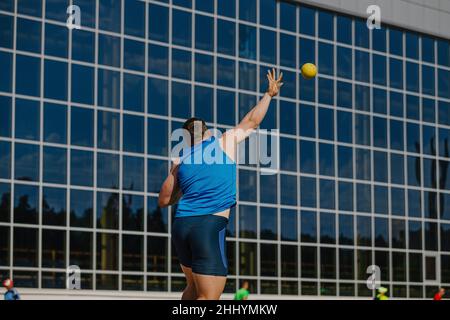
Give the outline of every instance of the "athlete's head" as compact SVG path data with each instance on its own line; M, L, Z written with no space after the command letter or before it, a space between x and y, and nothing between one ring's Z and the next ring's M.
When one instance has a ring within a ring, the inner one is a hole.
M245 280L245 282L244 280L241 287L244 289L248 290L249 288L249 282Z
M183 124L183 129L187 130L186 131L189 136L185 138L190 142L191 146L198 143L204 139L207 133L208 129L204 120L197 118L194 117L189 119Z
M13 286L13 282L12 280L8 278L9 279L4 280L3 283L3 288L4 286L7 290L11 290L9 289L13 288L14 284Z

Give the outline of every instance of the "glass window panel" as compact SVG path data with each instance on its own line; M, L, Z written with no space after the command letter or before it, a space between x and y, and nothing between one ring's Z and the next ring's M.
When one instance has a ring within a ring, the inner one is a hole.
M351 215L345 215L341 214L340 216L339 214L339 244L342 245L353 245L354 243L354 227L353 216Z
M229 17L233 17L235 16L236 6L235 0L218 0L217 3L217 11L219 15L227 16Z
M16 93L26 95L33 96L37 97L40 96L40 84L41 86L40 78L40 59L37 58L24 56L20 55L16 55Z
M119 37L101 34L98 37L98 63L104 65L119 68L121 64L121 40Z
M223 124L231 126L235 124L235 95L233 92L222 90L217 90L217 122Z
M199 86L195 86L195 116L202 119L206 122L214 122L214 110L213 93L213 89L205 87Z
M45 73L44 82L44 97L57 100L67 100L67 90L68 86L67 81L67 64L65 63L54 61L49 60L45 60L44 69L44 75Z
M211 55L196 54L195 57L195 77L196 81L201 82L208 83L212 84L214 81L214 59Z
M65 144L67 141L67 133L66 135L67 127L67 110L66 106L59 105L48 103L44 103L44 141L48 142Z
M158 205L158 199L155 197L148 197L147 216L147 231L150 232L168 233L168 210L165 208L160 208Z
M369 61L370 55L367 53L362 51L356 50L354 55L355 59L355 79L358 81L367 82L367 84L370 80L370 72L369 68L370 64Z
M370 185L362 184L357 184L356 187L357 207L357 211L362 212L371 212L371 187Z
M123 189L127 190L138 191L144 191L144 159L138 157L124 156L123 159Z
M348 178L352 178L353 176L353 152L352 148L345 147L341 146L338 146L338 173L339 177Z
M51 268L64 268L66 265L66 231L60 230L48 230L44 229L42 232L42 267Z
M14 222L17 223L38 224L39 216L39 188L35 186L26 185L22 185L16 184L14 187Z
M43 182L53 183L66 184L67 180L66 176L67 168L67 151L65 148L61 148L49 147L45 146L43 149Z
M410 119L416 120L420 120L420 102L419 97L410 95L407 95L406 101L406 105L407 111L406 109L407 118Z
M12 90L12 74L13 70L12 66L13 66L12 54L5 52L0 52L0 68L2 69L2 73L0 75L0 91L9 92L13 91ZM4 99L6 97L0 97L0 98Z
M261 207L260 210L260 238L270 240L277 240L278 236L277 225L278 227L277 218L277 209L275 208Z
M239 236L245 238L257 238L257 214L256 207L252 206L245 206L241 205L239 208Z
M260 174L260 201L264 203L270 203L274 204L277 203L277 190L276 192L277 184L277 176L275 175L268 175Z
M143 271L144 260L144 245L143 240L144 242L144 237L140 235L122 235L122 254L121 252L122 260L122 270L129 271Z
M81 25L93 28L95 27L96 9L96 3L94 3L90 0L73 0L72 3L79 6L80 10L83 14L83 18L81 20Z
M39 140L40 134L40 127L39 123L40 115L40 106L38 102L29 100L17 99L15 109L15 137L17 138L31 140Z
M301 276L304 278L317 278L317 247L310 247L302 246L301 249Z
M121 7L122 1L118 0L99 0L99 28L105 30L118 33L121 31Z
M348 108L352 108L353 104L353 89L351 84L350 83L338 81L337 84L337 105L341 107Z
M9 222L10 220L11 208L11 188L10 184L2 183L0 183L0 221L3 222Z
M172 76L174 77L188 80L191 79L191 72L192 68L191 59L191 54L189 51L174 49L172 49Z
M88 151L76 150L71 150L71 184L75 185L84 186L93 186L93 153Z
M102 111L99 110L97 114L97 146L102 149L119 150L120 144L120 115L117 113Z
M234 56L236 47L235 40L235 23L219 19L217 21L217 50L219 53L226 54ZM227 1L223 0L221 1Z
M103 153L97 153L97 186L102 188L119 189L119 157L118 155Z
M39 155L39 146L35 145L15 143L15 171L14 175L16 180L33 181L39 181L39 162L40 164Z
M405 221L403 220L393 219L391 220L392 236L392 247L397 248L406 248L406 230Z
M4 141L0 141L0 178L7 179L11 178L11 143Z
M149 39L154 40L165 42L168 42L169 19L169 15L168 8L150 3L149 6L149 16L148 20L149 30Z
M82 103L92 105L94 102L94 68L73 64L72 67L72 77L71 81L72 85L71 92L71 98L72 102Z
M402 155L395 154L391 154L391 183L399 184L403 184L404 182L404 156Z
M97 192L97 205L96 224L98 228L107 229L118 229L119 221L118 223L119 215L119 195L114 193Z
M373 54L372 58L373 82L376 84L385 86L387 83L387 62L386 57L381 55Z
M111 107L109 108L119 109L121 104L120 99L120 91L115 89L120 85L120 74L119 72L103 69L99 69L98 74L98 104L105 107Z
M118 234L97 233L96 240L97 238L96 263L96 270L118 270L119 259L119 255ZM106 275L97 275L97 281L109 282ZM114 290L114 287L107 286L110 290ZM97 283L97 288L101 290L98 285Z
M393 58L389 58L390 68L390 86L394 88L401 89L403 89L403 73L404 75L403 68L403 64L402 60L397 59Z
M214 20L209 17L197 14L195 17L195 30L196 34L195 35L196 41L195 45L196 49L199 49L209 51L214 51ZM212 2L206 1L201 1L198 3L210 3Z
M352 43L352 19L348 17L342 16L337 16L337 41L343 43L351 45Z
M0 17L0 25L1 29L0 34L0 47L3 47L11 49L13 48L13 40L14 34L13 30L14 26L14 21L12 16L5 15L1 14ZM3 5L4 1L2 4Z
M67 28L47 23L45 26L45 54L48 55L64 58L67 58L68 54L68 30ZM65 7L64 10L63 12L65 12Z
M329 40L333 40L334 38L334 22L333 20L334 16L332 13L323 11L319 11L319 16L318 14L319 20L319 37L325 39Z
M93 220L93 194L91 191L77 190L71 190L70 197L70 225L74 227L80 227L91 228Z
M319 78L319 103L323 104L334 105L334 81L329 79L321 78Z
M301 228L301 241L304 242L317 242L317 216L315 212L306 211L302 211L301 214L301 220L300 224Z
M123 109L127 110L139 112L144 112L144 86L145 84L144 77L125 73L123 75Z
M148 172L148 182L147 180L148 186L147 191L150 192L159 193L161 185L161 181L165 181L164 180L167 176L168 170L166 161L149 159L148 162L147 168Z
M148 99L148 108L147 106L148 113L168 115L168 81L152 78L148 78L148 96L153 97L150 99ZM174 100L173 105L177 105L175 103L179 101ZM172 90L176 89L174 84Z
M272 64L276 64L277 60L277 53L276 46L277 40L276 33L272 31L261 28L259 29L260 35L260 60L264 62ZM292 63L292 61L289 61L289 57L287 63ZM268 0L272 3L274 1ZM293 63L295 64L295 60ZM295 51L294 54L295 57Z
M375 218L375 232L374 236L375 244L376 247L389 247L389 230L388 219L379 218Z
M124 23L124 30L126 34L139 37L145 37L145 29L146 7L146 3L138 0L133 0L131 1L125 1L124 6L125 4Z
M363 20L357 19L355 21L355 45L361 47L365 48L369 48L369 29L367 26L367 22Z
M334 48L332 45L324 43L319 43L319 71L321 74L334 75Z
M295 68L296 66L296 39L295 37L290 35L280 34L280 62L282 66L286 66L288 67ZM272 61L267 61L270 62Z
M93 147L93 123L94 117L93 110L84 108L72 107L71 110L71 144L76 145L88 147Z
M143 42L136 41L125 39L124 42L124 63L123 61L124 68L132 70L144 72L145 68L145 46Z
M422 59L427 62L434 63L435 61L435 43L434 39L430 38L431 37L422 36Z
M371 232L372 224L371 219L370 217L362 216L357 216L357 245L360 246L372 246L372 239Z
M375 209L374 207L376 213L384 214L388 214L389 210L388 205L388 198L389 196L387 187L377 186L375 186L374 189Z
M407 31L406 36L406 57L418 60L419 58L419 36L413 33Z
M148 58L148 69L149 73L153 73L163 75L168 75L168 48L164 46L155 45L153 44L149 44L148 53L149 57Z
M314 63L316 60L315 54L316 50L316 45L315 47L316 42L312 40L304 38L300 38L299 41L299 49L300 47L299 54L299 67L303 66L306 63ZM340 61L339 58L338 61Z
M256 28L247 25L239 24L239 57L243 58L255 60L256 58Z
M375 151L373 152L374 172L374 180L378 182L383 182L387 183L388 181L388 158L387 153L383 152Z
M333 180L329 180L321 179L320 182L320 207L326 209L334 209L335 207L335 187L334 182Z
M147 237L147 271L152 272L167 272L168 268L168 258L167 260L168 252L168 243L167 238L163 237Z
M13 265L17 267L38 267L39 238L38 240L38 229L30 228L23 228L15 227L13 230L14 239L13 240Z
M320 242L323 243L336 243L336 227L335 214L327 213L321 213L320 216Z
M140 116L127 115L123 115L123 150L129 152L144 153L144 118Z
M301 177L300 184L301 182L300 190L304 190L300 193L301 195L301 205L305 207L316 207L317 205L316 196L316 179L314 178Z
M256 4L256 0L248 0L246 1L239 1L239 19L251 22L256 22L256 14L257 10L256 9L257 5Z
M282 209L280 215L280 227L281 235L280 237L282 241L297 241L298 237L297 228L298 223L297 222L297 211L295 210Z
M192 22L191 24L192 14L189 12L173 9L172 14L172 40L173 44L188 47L192 46L191 45Z
M41 26L42 26L41 22L21 18L17 18L17 25L16 46L17 50L26 51L34 53L41 53Z
M352 53L351 49L338 46L337 49L337 63L336 67L337 71L337 76L340 77L348 79L352 79L353 78L352 71L353 70L352 63Z
M313 174L316 173L316 146L315 142L301 140L300 143L300 171L304 173L309 173Z

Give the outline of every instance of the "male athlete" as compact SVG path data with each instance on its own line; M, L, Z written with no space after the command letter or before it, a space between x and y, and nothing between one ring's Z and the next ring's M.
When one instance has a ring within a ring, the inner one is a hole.
M164 207L175 204L179 201L172 229L172 239L188 284L182 295L182 300L218 300L224 289L228 270L225 249L225 234L231 207L236 204L236 155L237 145L249 136L262 122L266 114L272 98L278 94L282 85L282 73L277 80L274 69L267 74L268 84L267 92L254 108L248 113L236 127L225 132L219 139L215 138L207 128L204 121L196 118L192 118L186 121L183 126L189 137L190 149L179 159L175 160L168 176L162 185L159 197L159 206ZM207 148L216 150L214 158L222 160L213 163L205 161L205 152ZM191 161L200 157L201 161Z

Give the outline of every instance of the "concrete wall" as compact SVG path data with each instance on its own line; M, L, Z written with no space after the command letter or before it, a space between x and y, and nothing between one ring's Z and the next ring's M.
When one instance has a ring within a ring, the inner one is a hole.
M408 29L450 39L450 0L294 0L297 2L308 4L363 17L368 17L366 11L369 5L378 5L381 9L381 16L382 22Z

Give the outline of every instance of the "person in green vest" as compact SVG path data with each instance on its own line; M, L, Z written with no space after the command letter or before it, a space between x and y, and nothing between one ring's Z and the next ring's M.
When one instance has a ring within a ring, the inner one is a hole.
M386 294L388 291L388 289L384 287L380 287L379 289L378 287L378 293L375 298L375 300L388 300L389 298Z
M241 288L237 291L234 297L234 300L247 300L249 295L249 285L248 281L244 281L242 284Z

